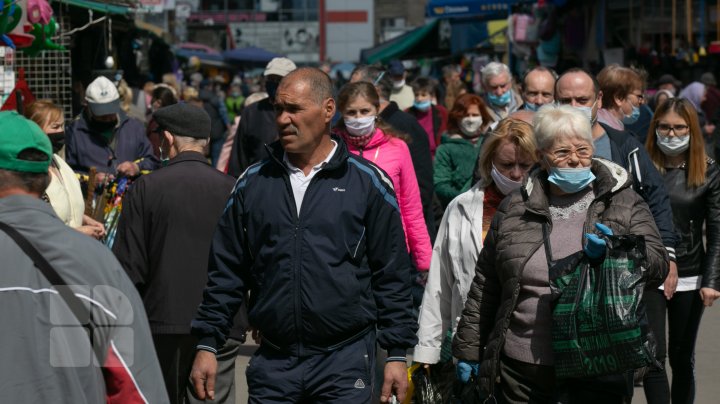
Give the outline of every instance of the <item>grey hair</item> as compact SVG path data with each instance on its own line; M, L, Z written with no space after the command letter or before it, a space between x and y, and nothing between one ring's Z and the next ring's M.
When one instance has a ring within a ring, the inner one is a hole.
M535 142L538 150L548 150L558 138L580 138L588 143L594 151L594 147L590 122L584 114L575 108L569 105L563 105L559 106L552 104L546 104L540 108L534 117L533 122Z
M183 136L173 135L176 146L178 150L183 150L188 148L192 148L201 149L206 147L209 142L209 138L196 138Z
M506 73L509 79L512 79L512 75L507 65L503 63L497 62L490 62L481 69L481 73L483 84L487 84L491 79L500 75L501 74Z

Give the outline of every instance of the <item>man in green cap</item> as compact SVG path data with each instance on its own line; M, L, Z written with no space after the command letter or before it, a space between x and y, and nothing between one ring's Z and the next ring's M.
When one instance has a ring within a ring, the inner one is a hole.
M0 273L0 314L5 332L0 333L0 379L4 385L0 392L0 402L42 402L67 403L90 402L138 402L167 403L168 399L142 303L133 285L111 252L101 244L65 225L55 214L50 204L40 199L49 182L48 169L52 156L52 148L48 137L35 123L14 112L0 112L0 253L3 263Z

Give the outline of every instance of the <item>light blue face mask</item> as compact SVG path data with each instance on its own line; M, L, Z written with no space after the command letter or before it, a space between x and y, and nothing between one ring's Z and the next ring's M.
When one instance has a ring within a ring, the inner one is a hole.
M421 102L415 101L413 105L415 108L423 112L429 110L431 106L431 102L430 100L426 100Z
M498 96L493 93L489 93L487 96L490 103L496 106L500 106L501 107L506 105L510 103L511 99L511 91L509 90L503 94L499 96Z
M563 192L571 194L581 191L589 185L596 178L589 167L567 168L551 167L548 181L559 187Z
M624 116L622 120L623 124L625 124L630 125L636 123L640 116L640 108L636 106L634 106L633 105L631 114L629 115Z
M540 106L534 103L529 102L525 102L524 105L524 109L529 111L536 112L539 108Z

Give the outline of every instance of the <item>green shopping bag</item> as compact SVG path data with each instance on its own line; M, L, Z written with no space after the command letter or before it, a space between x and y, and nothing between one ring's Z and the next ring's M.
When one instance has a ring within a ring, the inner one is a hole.
M553 311L552 341L555 363L555 372L558 379L590 377L621 373L625 371L645 367L655 362L653 338L648 326L644 306L641 302L644 286L642 265L645 261L645 242L643 236L626 235L622 236L606 236L607 254L602 264L592 265L582 251L553 263L549 258L550 270L550 283L552 294L556 299Z

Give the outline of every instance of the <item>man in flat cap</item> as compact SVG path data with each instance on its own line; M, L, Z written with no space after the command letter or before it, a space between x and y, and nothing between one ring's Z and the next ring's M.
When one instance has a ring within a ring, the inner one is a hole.
M0 112L0 256L3 262L0 274L0 314L3 330L0 334L0 403L7 403L167 403L168 399L141 299L121 266L105 246L67 226L57 217L51 205L40 198L49 183L48 169L52 158L52 148L48 138L38 125L13 111Z
M207 266L211 240L217 222L223 211L234 184L234 179L212 168L203 154L210 137L211 122L207 113L201 108L185 103L180 103L158 109L153 116L161 131L160 154L164 167L136 181L125 198L113 251L137 288L144 302L166 385L172 403L192 402L193 397L185 392L197 341L190 334L190 323L202 299L202 292L207 279ZM218 396L234 400L234 362L240 342L244 340L244 309L235 318L231 338L219 355L219 383Z

